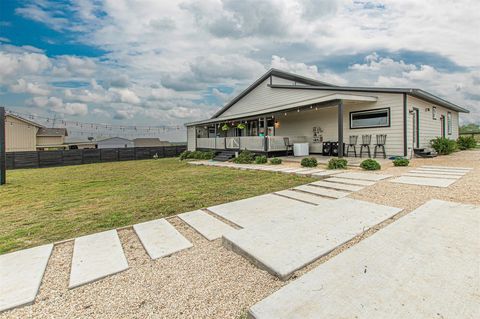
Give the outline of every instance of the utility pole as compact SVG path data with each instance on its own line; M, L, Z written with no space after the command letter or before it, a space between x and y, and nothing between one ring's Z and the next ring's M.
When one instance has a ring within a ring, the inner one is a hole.
M2 185L6 183L6 150L5 125L5 109L4 107L0 107L0 185Z

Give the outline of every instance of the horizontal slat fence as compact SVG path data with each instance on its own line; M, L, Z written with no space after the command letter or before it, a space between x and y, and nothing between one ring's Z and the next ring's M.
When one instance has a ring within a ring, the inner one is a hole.
M153 147L118 148L104 149L86 149L64 150L40 151L16 152L10 152L6 153L6 163L7 169L36 168L59 166L75 165L107 162L152 159L156 153L159 158L174 157L179 155L186 150L186 145L175 145L177 146Z

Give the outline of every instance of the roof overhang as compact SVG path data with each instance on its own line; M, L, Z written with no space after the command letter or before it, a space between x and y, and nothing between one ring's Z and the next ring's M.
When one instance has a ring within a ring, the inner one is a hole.
M285 85L273 84L269 86L273 88L286 89L301 89L320 90L341 91L360 92L383 93L404 93L413 96L454 111L465 113L470 113L470 111L466 109L423 90L419 89L411 88L387 88L365 87L353 87L339 86L335 87L327 86L303 86Z
M334 93L329 95L308 99L263 109L259 111L241 113L230 116L221 117L188 123L185 124L185 126L201 125L205 124L222 122L264 115L277 113L307 106L315 104L321 107L335 106L340 100L356 102L375 102L379 99L375 96L370 96L338 93Z

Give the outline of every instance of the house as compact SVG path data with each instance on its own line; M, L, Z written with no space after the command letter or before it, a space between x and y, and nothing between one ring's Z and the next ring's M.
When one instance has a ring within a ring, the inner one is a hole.
M153 147L170 146L171 144L167 141L162 141L158 138L135 138L134 140L133 138L134 147Z
M356 87L338 86L275 69L271 69L232 100L216 112L212 118L186 124L188 150L237 150L244 149L268 154L285 153L286 146L296 142L307 142L310 153L322 153L324 142L338 143L338 156L346 156L346 147L343 143L347 144L357 136L356 150L358 155L363 135L371 136L370 146L372 153L378 136L386 135L385 146L386 156L407 156L417 149L428 147L431 139L441 136L456 140L459 133L459 112L468 113L468 110L420 89L408 88L398 88Z
M66 128L49 128L43 127L38 130L36 137L36 150L43 150L64 149L68 149L68 145L65 144L65 137L69 135Z
M43 126L39 124L16 115L12 114L6 114L5 118L5 122L6 152L31 151L36 151L36 139L37 133Z
M114 137L110 137L112 138L100 139L102 140L97 140L97 148L101 149L110 148L127 148L134 147L134 144L132 140L124 139L126 138Z

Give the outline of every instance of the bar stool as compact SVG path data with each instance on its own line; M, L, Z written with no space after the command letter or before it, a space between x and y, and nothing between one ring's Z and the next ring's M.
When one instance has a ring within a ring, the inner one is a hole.
M286 149L286 156L288 156L289 152L290 149L291 151L293 156L293 144L290 143L290 141L289 137L284 137L283 140L284 140L284 144Z
M368 135L362 135L362 142L360 152L360 157L362 157L363 153L363 149L365 148L368 153L368 157L370 158L371 157L370 146L371 140L371 136L370 134Z
M383 158L385 159L386 158L385 145L387 135L385 134L377 134L376 137L377 142L375 145L374 152L374 156L376 159L377 153L377 149L378 147L378 152L383 154Z
M353 152L355 157L357 156L356 151L356 146L358 138L358 135L350 135L349 138L349 142L347 148L347 157L351 151L350 152L350 147L353 147Z

